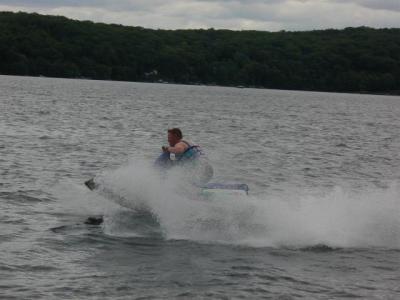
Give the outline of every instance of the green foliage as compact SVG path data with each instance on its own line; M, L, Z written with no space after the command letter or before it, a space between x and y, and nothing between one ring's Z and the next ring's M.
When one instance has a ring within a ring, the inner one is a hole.
M163 81L181 83L194 83L290 89L350 92L400 93L400 29L347 28L343 30L323 30L303 32L274 32L214 30L157 30L72 20L62 17L23 13L0 12L0 73L4 74L116 80L143 81Z

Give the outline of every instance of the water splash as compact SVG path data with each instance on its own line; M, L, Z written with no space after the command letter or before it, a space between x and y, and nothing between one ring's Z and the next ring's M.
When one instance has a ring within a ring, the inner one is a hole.
M400 204L399 199L400 189L394 184L390 189L372 189L355 192L338 187L331 190L320 191L309 195L305 194L298 196L293 192L289 199L273 198L257 199L256 204L258 208L254 221L265 224L269 234L259 239L251 237L250 241L256 243L269 242L277 246L291 246L304 247L321 244L333 247L377 247L400 248Z
M288 191L284 194L248 196L223 195L213 200L204 199L198 194L198 190L187 184L184 175L177 170L162 176L148 164L131 160L129 164L116 170L106 172L97 178L107 190L117 196L108 198L129 209L138 212L147 211L156 221L151 226L157 225L163 237L167 239L184 239L209 243L224 243L262 247L308 247L316 245L326 245L330 247L373 247L400 248L400 188L395 184L386 189L372 189L357 191L340 188L308 192L296 190ZM135 231L135 226L123 226L123 222L130 222L126 217L120 222L115 222L112 218L120 218L119 214L108 210L108 221L104 223L106 233L120 236L119 230Z

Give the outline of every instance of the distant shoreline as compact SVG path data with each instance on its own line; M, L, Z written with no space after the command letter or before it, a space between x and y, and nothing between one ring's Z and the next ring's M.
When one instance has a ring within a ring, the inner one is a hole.
M54 79L79 80L102 81L114 82L131 83L141 83L158 84L181 85L193 86L214 87L221 87L243 89L257 89L270 90L287 91L298 92L321 93L334 93L343 94L366 95L389 96L400 96L400 91L389 91L380 93L362 92L363 91L355 92L345 92L331 91L309 90L299 90L281 89L260 87L240 86L219 85L211 84L189 83L160 82L144 81L135 81L117 80L103 79L81 78L75 78L55 77L51 77L40 75L39 76L25 75L0 74L0 76L26 77L37 78Z

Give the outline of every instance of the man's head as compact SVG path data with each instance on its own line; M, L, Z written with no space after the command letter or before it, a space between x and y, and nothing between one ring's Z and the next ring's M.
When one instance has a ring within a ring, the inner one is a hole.
M168 141L169 145L173 147L174 146L183 138L182 133L180 129L178 128L173 128L168 130Z

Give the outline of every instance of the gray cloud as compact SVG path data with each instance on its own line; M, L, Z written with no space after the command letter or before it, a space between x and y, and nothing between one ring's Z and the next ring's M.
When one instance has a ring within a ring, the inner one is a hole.
M363 7L379 10L396 11L400 11L400 1L398 0L352 0L354 1L350 1L355 3ZM349 3L349 1L344 0L339 0L336 2L343 3Z
M34 1L22 0L0 0L0 10L25 11L61 15L76 19L115 23L153 28L210 28L247 29L268 30L272 31L281 30L303 30L329 28L342 28L350 26L391 27L400 27L400 0L255 0L121 0L117 1L105 0L38 0Z

